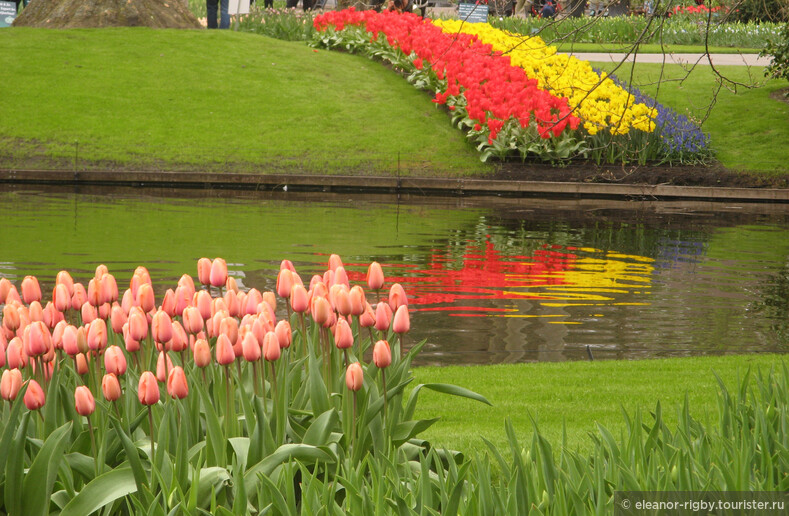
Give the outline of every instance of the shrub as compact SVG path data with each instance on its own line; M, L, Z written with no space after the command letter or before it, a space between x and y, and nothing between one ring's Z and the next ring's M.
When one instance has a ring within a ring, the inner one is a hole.
M789 81L789 21L784 26L783 31L776 40L770 40L760 54L760 56L772 56L771 64L765 69L765 74L777 78L783 78Z

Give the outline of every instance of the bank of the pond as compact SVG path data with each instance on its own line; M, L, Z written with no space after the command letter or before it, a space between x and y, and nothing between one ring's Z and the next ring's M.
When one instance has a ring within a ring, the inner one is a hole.
M775 185L762 176L727 176L685 167L674 169L660 169L653 167L576 167L557 170L531 166L527 174L500 166L496 175L489 178L346 175L208 173L200 172L75 171L29 170L0 169L0 184L173 188L213 190L306 191L435 195L637 199L650 199L759 202L789 203L789 188L784 187L787 183ZM672 178L686 178L674 185Z
M637 408L643 412L645 422L651 422L650 414L660 401L666 422L670 425L677 421L677 414L687 395L691 415L704 424L716 413L718 385L715 374L722 378L729 390L736 391L748 369L753 374L768 372L771 367L782 367L786 356L770 354L752 354L748 355L708 356L647 360L539 363L460 367L420 367L415 369L416 383L449 383L460 385L482 394L491 401L492 406L422 390L417 416L424 418L441 417L439 421L422 436L437 446L474 453L486 449L481 436L506 450L505 419L511 419L522 443L530 443L533 417L542 433L556 447L562 442L562 435L566 430L568 447L589 451L593 445L588 433L597 433L597 424L605 426L616 436L625 428L622 408L632 416Z

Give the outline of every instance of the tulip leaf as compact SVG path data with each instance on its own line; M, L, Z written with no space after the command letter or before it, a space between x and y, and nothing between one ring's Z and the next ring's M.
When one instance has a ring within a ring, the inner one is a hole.
M211 501L212 495L217 492L230 481L231 477L227 470L221 467L211 467L207 468L202 468L199 473L199 478L197 488L198 508L208 507Z
M244 469L246 464L249 453L250 443L250 439L246 437L233 437L228 440L235 453L240 467Z
M310 354L309 361L309 373L310 395L310 401L312 408L314 414L321 414L329 410L328 393L323 379L321 375L321 367L314 355Z
M72 472L77 473L87 481L91 480L95 473L95 459L84 454L76 452L75 452L64 455L66 466Z
M250 495L257 493L257 487L259 480L258 475L262 474L269 477L276 467L285 462L295 460L305 464L309 464L317 462L334 462L334 457L326 451L317 447L305 444L284 444L273 453L250 468L246 471L244 480L247 491Z
M200 394L205 415L205 422L207 429L207 449L209 450L208 457L209 463L217 465L226 463L224 459L226 450L224 437L218 417L214 408L213 403L205 389L196 389Z
M137 491L134 475L130 467L121 467L112 470L97 477L83 488L64 508L59 516L82 516L90 514L115 501Z
M68 442L68 437L71 430L72 423L68 422L51 433L36 456L24 480L22 492L25 515L45 515L49 513L49 504L53 486L56 478L59 465Z
M21 423L16 432L11 450L8 456L8 461L5 465L5 491L4 495L5 509L8 514L22 514L22 494L21 485L23 477L23 454L25 447L26 434L31 412L28 411L23 415ZM21 397L19 397L16 404L21 404Z
M339 417L336 409L332 408L316 418L305 433L302 442L305 444L317 446L326 444L332 431L339 421Z
M10 413L8 417L4 422L5 426L0 443L0 465L4 465L7 464L7 458L11 449L17 446L12 446L14 431L17 427L17 421L23 405L22 398L18 396L16 401L14 402ZM5 468L0 467L0 481L1 483L5 476Z
M472 399L486 404L492 407L492 404L482 395L468 389L458 386L450 384L434 383L430 383L428 384L422 384L423 387L442 393Z
M117 434L121 441L128 461L132 470L138 490L141 490L143 485L148 484L148 477L143 467L142 462L139 456L139 451L129 437L121 427L120 423L114 418L112 418L112 422Z
M427 429L440 419L438 418L431 419L401 422L397 424L392 431L391 438L396 444L405 442Z

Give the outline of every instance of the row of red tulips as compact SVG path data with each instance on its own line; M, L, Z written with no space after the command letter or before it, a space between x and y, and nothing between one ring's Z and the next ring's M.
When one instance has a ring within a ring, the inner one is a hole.
M538 88L537 80L528 78L522 68L511 65L509 57L493 51L491 45L481 43L476 37L466 34L447 34L430 22L410 13L358 11L352 8L340 11L331 11L314 17L314 26L319 31L333 30L341 31L349 27L358 27L370 34L370 41L376 41L383 35L390 46L403 52L406 57L413 53L412 64L418 70L430 70L441 86L435 95L435 102L448 105L451 110L464 108L478 131L484 127L489 130L488 143L493 144L504 124L511 119L516 119L522 128L535 127L540 137L547 139L578 128L580 119L572 113L567 99Z

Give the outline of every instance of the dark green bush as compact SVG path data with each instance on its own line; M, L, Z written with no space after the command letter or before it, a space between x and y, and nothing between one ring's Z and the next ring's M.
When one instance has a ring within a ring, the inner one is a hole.
M760 54L760 56L772 56L772 61L765 71L765 74L777 78L783 78L789 81L789 22L785 24L781 34L777 40L770 40Z

